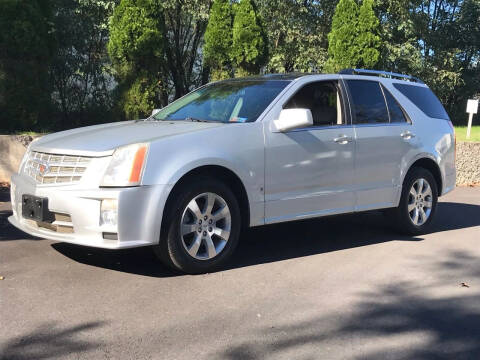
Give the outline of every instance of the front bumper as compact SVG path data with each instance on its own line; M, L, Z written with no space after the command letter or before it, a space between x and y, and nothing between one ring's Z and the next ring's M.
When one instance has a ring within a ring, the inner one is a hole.
M11 196L13 215L8 218L9 222L19 229L33 236L76 244L103 248L116 249L136 247L157 244L159 240L160 228L164 205L171 189L171 185L160 185L123 188L106 188L84 189L80 187L67 185L39 186L30 178L17 174L13 174L11 184ZM45 228L34 221L22 218L22 194L27 194L48 198L48 204L49 210L56 213L69 215L73 229L72 233L65 233ZM100 205L102 199L118 199L118 226L114 227L110 226L100 225ZM104 237L103 233L117 233L117 240L112 240Z

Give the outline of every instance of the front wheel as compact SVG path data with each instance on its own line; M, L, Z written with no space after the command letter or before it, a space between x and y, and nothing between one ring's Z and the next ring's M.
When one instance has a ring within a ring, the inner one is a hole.
M176 192L166 211L166 218L163 224L166 228L162 233L159 245L154 248L157 255L167 265L181 271L194 274L214 271L224 263L232 254L238 243L241 225L240 212L238 202L231 190L224 184L214 179L202 178L194 182L185 183Z
M403 183L401 199L398 207L392 210L397 222L397 228L403 233L410 235L418 235L426 232L430 229L433 218L436 211L438 192L435 179L429 171L423 168L415 167L408 172Z

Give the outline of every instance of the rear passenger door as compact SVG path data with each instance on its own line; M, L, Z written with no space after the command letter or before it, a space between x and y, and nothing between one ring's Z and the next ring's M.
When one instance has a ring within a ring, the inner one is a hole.
M379 81L369 80L345 80L348 91L356 139L355 144L355 164L353 184L356 190L356 201L355 210L359 211L378 208L392 207L396 205L396 200L401 190L401 164L412 147L413 134L411 124L405 112L393 96Z

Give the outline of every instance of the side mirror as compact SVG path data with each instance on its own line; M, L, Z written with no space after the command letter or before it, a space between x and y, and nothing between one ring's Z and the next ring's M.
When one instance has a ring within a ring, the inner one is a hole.
M161 109L153 109L151 115L152 116L153 116L158 113Z
M313 125L313 118L310 109L297 108L299 109L284 109L281 111L278 119L273 121L276 132L285 132L293 129L307 127Z

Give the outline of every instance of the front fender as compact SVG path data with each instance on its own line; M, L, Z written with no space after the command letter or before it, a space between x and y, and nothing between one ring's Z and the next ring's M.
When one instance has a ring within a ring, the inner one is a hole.
M246 191L250 208L250 225L257 225L263 223L264 213L264 155L263 134L261 124L253 123L249 124L227 125L196 133L189 133L151 142L142 184L146 185L168 185L172 188L185 174L199 167L213 165L225 168L236 174L243 184Z

